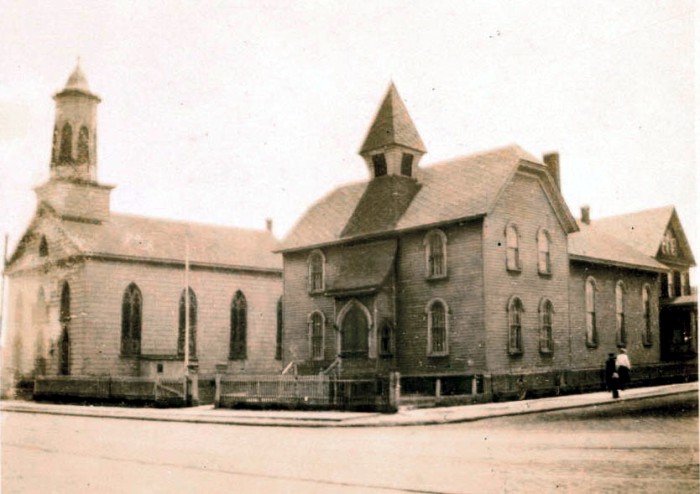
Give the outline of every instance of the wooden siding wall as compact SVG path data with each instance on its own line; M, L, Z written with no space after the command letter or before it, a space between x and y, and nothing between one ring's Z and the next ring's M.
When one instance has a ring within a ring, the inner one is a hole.
M482 372L486 364L484 355L485 341L483 313L483 298L481 220L442 228L447 238L447 275L445 279L430 280L426 278L426 263L424 239L428 230L406 234L400 238L397 282L398 300L397 360L400 372L405 374L442 373L469 373ZM441 298L449 307L448 317L449 323L448 341L449 355L442 357L428 357L428 322L427 305L433 298Z
M514 374L533 371L541 372L569 366L569 335L568 290L569 268L567 237L556 216L537 177L519 171L507 186L493 211L484 222L484 258L485 300L488 367L492 374ZM512 296L520 297L525 311L522 316L522 355L510 356L508 350L508 322L507 305ZM550 356L539 352L539 304L544 297L549 298L553 305L553 329L554 351ZM506 243L505 230L510 223L517 226L521 271L511 272L506 269ZM538 274L538 258L537 235L540 228L546 228L550 236L551 275Z
M572 364L573 368L602 367L609 352L616 352L616 321L615 288L618 281L622 280L626 288L624 300L628 352L632 365L652 364L660 362L659 316L659 283L658 274L627 269L617 269L612 267L572 261L570 283L570 300L572 343ZM586 342L585 281L590 275L595 279L596 289L595 296L598 342L597 348L588 348ZM644 326L642 302L642 288L646 283L650 286L652 337L652 346L644 347L642 340L642 333Z
M193 267L190 272L190 286L196 295L197 305L197 321L196 346L200 375L214 375L216 363L228 363L228 372L237 374L281 372L281 361L275 360L276 336L276 304L282 293L280 275L204 270ZM133 358L120 358L121 308L123 294L128 285L133 282L141 289L143 303L141 354L146 355L175 355L177 351L179 299L184 288L184 269L166 266L100 261L88 261L85 277L89 295L84 307L84 316L91 329L90 348L85 352L87 363L85 369L89 374L103 375L110 374L125 375L132 371ZM247 302L247 360L229 360L230 326L230 304L237 290L242 290ZM175 373L181 373L182 365L167 365ZM149 373L141 362L142 372Z

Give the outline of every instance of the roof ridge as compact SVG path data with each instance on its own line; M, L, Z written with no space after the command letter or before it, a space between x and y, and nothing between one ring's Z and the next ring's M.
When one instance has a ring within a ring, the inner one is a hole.
M110 218L121 217L129 219L135 219L165 223L178 224L184 226L191 226L232 230L265 233L271 233L265 228L257 228L236 226L224 225L195 221L190 221L182 219L176 219L156 217L136 214L132 213L112 212Z

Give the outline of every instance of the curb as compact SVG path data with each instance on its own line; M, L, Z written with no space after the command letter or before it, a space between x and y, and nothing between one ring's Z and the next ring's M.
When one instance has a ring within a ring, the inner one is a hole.
M188 415L179 411L153 412L128 408L96 409L91 407L79 408L62 408L66 405L49 405L0 402L0 412L8 412L82 417L221 425L257 426L264 427L329 428L372 427L396 427L452 424L504 417L573 409L580 409L614 405L625 402L683 394L698 393L698 384L695 382L654 388L636 388L637 393L613 399L606 392L604 397L597 393L551 398L545 398L522 401L430 409L420 409L389 415L375 413L352 417L324 418L299 416L292 418L263 416L247 417ZM578 402L566 403L567 399L574 398Z

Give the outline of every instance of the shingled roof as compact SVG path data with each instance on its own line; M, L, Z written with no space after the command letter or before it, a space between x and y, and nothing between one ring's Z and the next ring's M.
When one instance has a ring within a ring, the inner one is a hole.
M418 169L417 180L420 187L406 208L402 206L403 214L398 218L393 218L381 225L373 224L373 233L403 230L482 216L491 210L508 181L523 160L544 167L541 162L515 144L483 153L457 158ZM350 238L345 229L368 186L370 181L340 187L313 205L299 221L284 240L280 249L286 251L333 243Z
M425 153L426 149L404 104L394 84L392 82L383 101L360 150L360 154L394 144L401 145Z
M66 240L72 244L79 255L113 258L135 261L149 261L171 263L185 263L186 240L189 244L189 257L191 265L197 265L224 268L281 271L282 267L281 256L273 252L277 247L277 241L269 231L227 227L175 221L112 213L109 220L101 223L62 220L55 215L53 221L60 221L59 228ZM21 242L11 263L13 264L22 247Z

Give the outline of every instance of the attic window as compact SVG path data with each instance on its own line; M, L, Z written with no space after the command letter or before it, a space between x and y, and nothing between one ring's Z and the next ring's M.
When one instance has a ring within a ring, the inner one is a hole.
M402 157L401 168L401 174L405 176L412 177L412 170L413 158L414 158L412 154L403 153Z
M46 238L42 236L40 241L39 248L39 256L42 257L47 257L49 252L48 245Z
M669 229L665 233L662 244L662 253L667 255L674 256L678 256L678 243L676 238L673 232Z
M372 156L373 163L374 169L374 177L378 177L387 175L387 165L386 160L384 154L377 154Z

